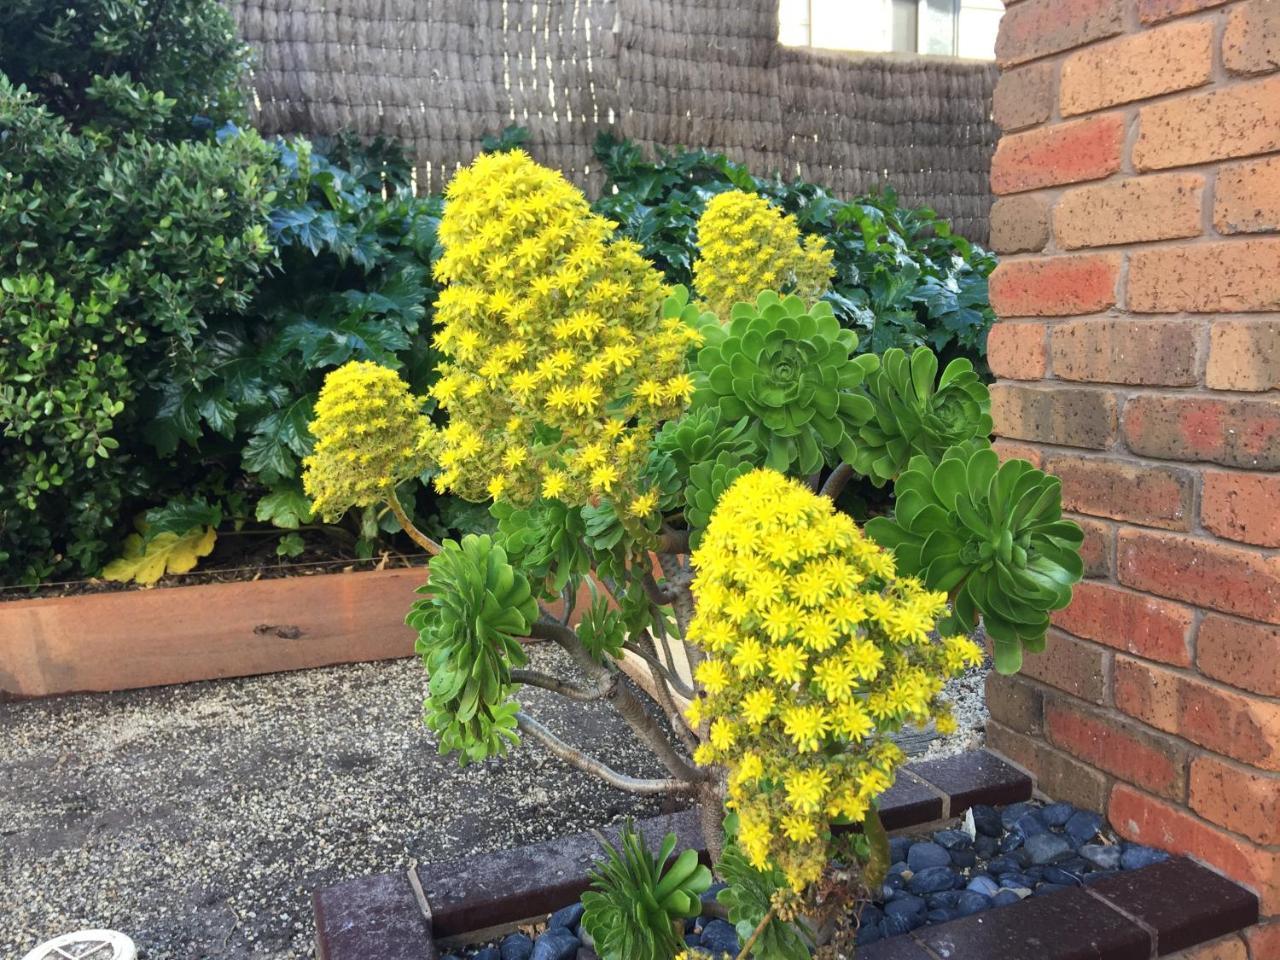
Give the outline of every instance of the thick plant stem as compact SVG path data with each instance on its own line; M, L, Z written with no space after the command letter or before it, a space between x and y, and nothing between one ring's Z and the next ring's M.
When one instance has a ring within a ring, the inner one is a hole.
M636 734L675 777L692 784L705 780L708 774L699 770L678 752L659 725L640 701L621 680L618 672L597 662L583 646L575 631L557 622L548 622L545 618L533 623L529 635L553 640L571 655L579 667L595 683L609 683L608 692L601 698L609 702Z
M404 531L410 538L432 556L438 555L441 551L441 545L424 534L411 521L400 502L393 488L388 491L387 502L389 507Z
M717 867L723 855L724 847L724 797L722 793L722 785L714 780L702 783L698 789L699 819L704 845L712 864L713 870Z
M611 785L628 792L644 795L673 795L691 792L696 785L680 779L647 779L635 778L618 772L566 743L536 720L521 711L516 714L518 729L541 742L550 752L569 764L602 780Z
M835 502L853 475L853 468L847 463L840 463L828 477L821 489L821 494Z
M609 684L597 684L590 687L583 687L537 671L519 668L515 668L510 671L510 677L513 682L549 690L567 698L583 702L588 702L601 699L609 693Z

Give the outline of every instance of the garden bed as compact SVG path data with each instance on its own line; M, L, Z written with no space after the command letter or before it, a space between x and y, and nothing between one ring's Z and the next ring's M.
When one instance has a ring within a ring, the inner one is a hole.
M1101 817L1063 804L1031 804L1032 781L991 754L981 751L908 766L883 799L882 816L890 830L944 826L929 836L894 837L895 860L877 906L866 908L859 960L1086 960L1132 960L1173 953L1256 923L1258 906L1255 895L1186 859L1117 841L1102 830ZM577 901L600 847L594 835L582 834L554 842L353 881L316 892L317 959L471 957L477 960L542 960L594 956L579 940ZM696 813L687 811L637 824L653 846L668 830L676 833L682 846L702 849ZM691 933L691 947L730 949L737 936L729 924L710 918ZM953 819L971 809L972 836ZM538 934L547 942L534 952Z
M20 600L0 603L0 699L36 697L73 692L99 692L251 675L412 655L415 633L404 625L404 614L426 574L421 568L402 568Z

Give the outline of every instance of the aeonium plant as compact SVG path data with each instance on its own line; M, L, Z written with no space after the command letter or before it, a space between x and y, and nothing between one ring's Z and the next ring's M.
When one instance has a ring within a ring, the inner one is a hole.
M432 557L429 580L408 617L431 678L425 717L444 750L467 762L503 754L526 737L620 790L694 800L715 871L729 884L719 897L744 942L742 957L799 959L816 945L851 946L854 904L887 868L887 839L875 810L904 758L893 736L909 723L953 727L943 684L983 656L969 633L984 619L995 639L999 669L1017 668L1010 650L1042 646L1049 611L1065 603L1080 572L1078 529L1061 519L1056 482L1021 461L995 467L986 389L965 364L944 369L927 353L884 360L864 354L812 289L760 290L721 317L698 291L664 289L656 271L562 177L517 152L483 156L451 182L441 227L437 347L445 358L431 398L447 419L436 427L392 371L353 364L333 372L321 393L304 483L321 513L384 502ZM586 921L605 960L629 960L626 944L658 957L678 944L691 904L659 857L650 862L624 837L622 854L599 876ZM549 730L519 705L522 686L611 705L662 764L663 777L633 778ZM407 523L395 488L430 465L439 489L491 503L498 531L439 545ZM770 217L765 235L736 231L732 243L714 243L715 218L701 222L699 277L737 275L781 235ZM835 501L855 474L897 484L896 513L861 530ZM520 643L526 637L558 644L574 663L574 675L554 676L529 668ZM811 243L794 254L808 285L822 257Z

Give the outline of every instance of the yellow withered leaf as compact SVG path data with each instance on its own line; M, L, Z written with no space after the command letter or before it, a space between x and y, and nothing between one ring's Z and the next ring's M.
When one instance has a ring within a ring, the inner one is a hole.
M144 548L142 535L130 534L124 541L123 556L109 563L104 569L102 575L104 579L120 582L134 581L146 585L155 584L165 573L184 573L193 569L200 558L206 556L212 551L217 536L213 527L195 527L181 535L170 532L159 533Z

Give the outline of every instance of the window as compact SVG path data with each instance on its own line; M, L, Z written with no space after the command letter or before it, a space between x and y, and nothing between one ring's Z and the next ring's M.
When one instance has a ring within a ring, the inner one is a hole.
M779 0L779 39L785 45L874 52L893 52L937 55L976 59L993 59L995 38L1003 8L1002 0Z

